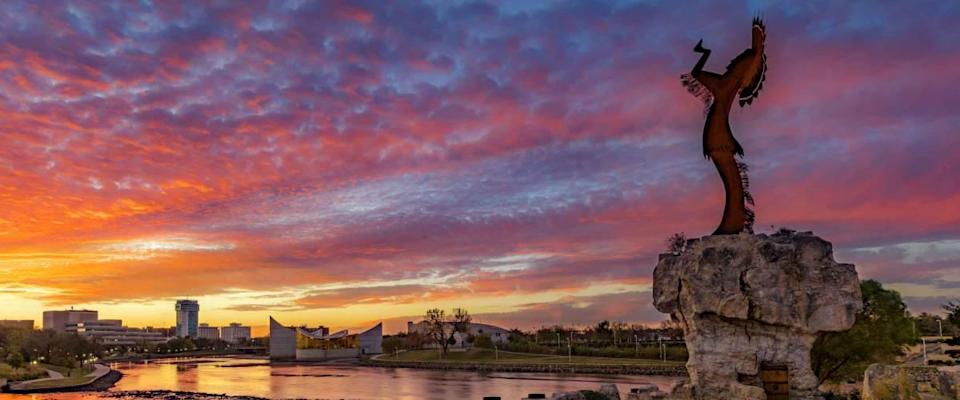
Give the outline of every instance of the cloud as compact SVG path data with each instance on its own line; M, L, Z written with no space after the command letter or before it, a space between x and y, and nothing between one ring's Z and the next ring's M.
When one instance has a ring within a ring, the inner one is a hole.
M960 164L954 89L960 82L960 46L948 35L960 10L951 4L862 6L851 2L773 3L744 7L711 1L673 5L587 0L533 5L485 2L432 4L340 2L217 4L2 3L0 13L0 127L6 144L0 148L0 286L33 288L47 304L92 304L252 291L295 292L291 304L229 303L224 310L252 317L267 310L301 317L312 310L356 310L371 306L413 307L433 298L504 312L505 323L535 326L538 314L581 321L592 313L597 318L654 319L645 298L612 293L611 303L632 303L632 311L602 304L596 288L645 290L664 238L677 231L692 236L711 231L722 209L721 185L701 152L702 105L686 94L676 79L697 60L690 48L701 36L714 51L707 68L718 71L749 42L748 21L759 12L769 26L768 79L758 102L732 113L732 128L747 152L760 227L810 229L834 242L841 261L854 261L864 276L902 287L910 299L958 296L956 243L960 238Z

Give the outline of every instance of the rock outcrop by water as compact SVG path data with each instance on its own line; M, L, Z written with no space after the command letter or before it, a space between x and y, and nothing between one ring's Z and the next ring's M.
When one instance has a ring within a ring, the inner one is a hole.
M654 273L654 306L662 312L669 313L681 322L689 355L687 366L690 381L677 387L671 397L681 399L766 399L761 374L765 369L787 368L790 399L818 399L817 380L810 368L810 350L818 332L847 330L851 327L862 304L858 277L853 265L837 263L833 258L832 244L810 233L784 232L772 235L734 235L710 236L688 241L685 249L678 254L662 254Z

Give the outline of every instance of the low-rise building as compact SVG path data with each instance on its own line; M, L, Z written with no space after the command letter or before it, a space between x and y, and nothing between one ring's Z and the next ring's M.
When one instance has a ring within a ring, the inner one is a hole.
M59 332L64 332L68 324L75 324L81 322L94 321L98 320L98 312L95 310L71 310L56 310L43 312L43 322L42 329L47 330L53 330Z
M220 339L220 331L218 327L212 327L205 323L200 323L198 329L198 337L206 339L215 340Z
M348 358L357 358L365 355L378 354L382 353L382 323L358 334L350 334L346 329L332 334L324 334L321 330L311 331L301 328L284 326L270 316L270 335L269 350L271 359L320 360Z
M228 343L236 343L248 341L251 339L251 327L242 325L239 323L230 323L229 326L225 326L221 328L221 338Z
M65 329L66 332L72 332L106 346L128 346L137 345L145 343L156 344L165 342L169 339L160 332L154 332L142 329L133 328L129 328L122 325L122 320L99 320L79 322L68 324Z
M0 327L21 328L21 329L32 330L34 329L34 320L0 320Z

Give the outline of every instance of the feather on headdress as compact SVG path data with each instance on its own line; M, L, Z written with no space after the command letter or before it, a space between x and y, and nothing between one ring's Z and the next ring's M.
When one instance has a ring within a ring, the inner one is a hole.
M765 80L765 76L767 69L766 58L765 53L760 55L761 60L756 72L750 82L740 90L739 97L739 104L742 108L746 104L752 104L753 100L757 98ZM753 23L753 29L759 29L762 40L765 42L766 33L764 23L758 18L754 18ZM741 58L749 55L752 56L752 48L736 58L731 62L731 66L737 62ZM766 45L762 41L760 45ZM765 49L765 46L760 47Z

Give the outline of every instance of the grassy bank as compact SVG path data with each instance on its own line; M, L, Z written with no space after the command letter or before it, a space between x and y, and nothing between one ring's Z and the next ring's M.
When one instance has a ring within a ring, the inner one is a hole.
M576 356L571 357L539 354L506 352L475 348L467 351L457 352L450 352L444 355L436 350L415 350L402 352L397 355L386 355L379 357L377 361L392 362L468 363L473 364L544 364L585 365L618 366L622 365L635 366L684 366L683 362L643 359Z
M61 374L65 377L81 377L85 376L90 373L95 369L89 364L81 368L71 368L60 366L48 364L39 364L40 367L47 369L52 370Z
M60 379L55 379L28 383L21 388L25 390L32 390L54 388L59 388L77 386L90 383L96 378L83 376L75 376L71 377L67 377Z

